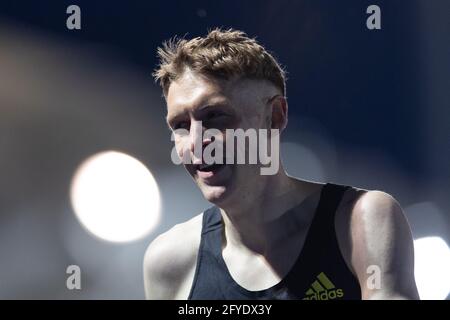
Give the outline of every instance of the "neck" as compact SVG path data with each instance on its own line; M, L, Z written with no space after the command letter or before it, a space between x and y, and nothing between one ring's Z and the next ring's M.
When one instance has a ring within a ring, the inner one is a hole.
M225 227L225 237L228 243L234 246L242 247L243 246L252 251L263 254L273 248L286 234L288 220L283 219L279 219L282 214L297 204L308 195L305 186L307 183L292 178L287 175L284 170L280 170L278 175L271 176L267 176L266 181L255 186L255 189L248 193L239 193L239 200L235 200L228 206L221 206L221 211Z

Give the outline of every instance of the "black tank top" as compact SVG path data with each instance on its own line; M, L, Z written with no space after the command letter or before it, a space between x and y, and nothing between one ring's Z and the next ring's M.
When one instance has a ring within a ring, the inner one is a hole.
M361 291L358 281L348 268L341 254L336 237L334 217L339 203L348 186L326 183L322 188L319 201L302 249L294 265L283 279L273 287L256 291L247 290L234 281L226 265L222 255L222 234L223 224L219 207L214 206L206 210L203 215L202 232L194 279L188 299L221 300L264 299L293 299L314 300L361 299Z

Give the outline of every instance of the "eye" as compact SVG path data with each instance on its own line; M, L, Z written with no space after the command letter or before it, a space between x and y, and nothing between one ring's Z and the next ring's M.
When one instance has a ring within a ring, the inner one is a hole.
M222 112L218 111L211 111L210 113L209 111L205 118L205 121L211 122L212 121L217 121L225 119L225 118L227 115Z
M208 119L213 119L218 117L225 116L225 114L219 111L212 111L208 113L207 118Z
M232 118L229 114L219 110L212 110L206 114L204 118L204 126L207 128L213 128L221 130L231 126Z

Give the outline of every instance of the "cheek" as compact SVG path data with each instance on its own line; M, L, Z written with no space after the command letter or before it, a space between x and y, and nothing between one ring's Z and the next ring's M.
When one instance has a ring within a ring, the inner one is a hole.
M189 138L186 136L177 136L176 138L175 136L174 144L176 149L179 156L182 157L184 153L188 151L190 148Z

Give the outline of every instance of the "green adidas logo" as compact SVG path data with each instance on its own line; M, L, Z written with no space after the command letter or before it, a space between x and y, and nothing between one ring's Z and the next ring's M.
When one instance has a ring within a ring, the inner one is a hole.
M344 293L342 289L337 289L328 277L322 272L317 276L317 280L312 283L310 288L306 291L306 295L302 300L329 300L343 297Z

